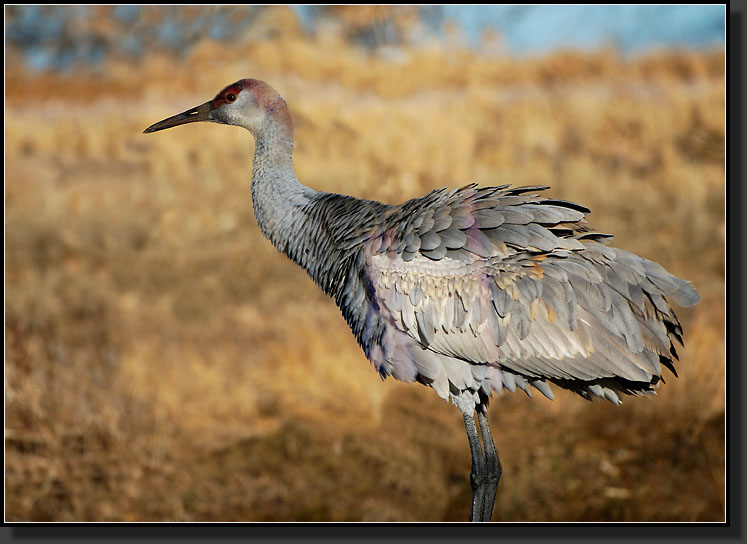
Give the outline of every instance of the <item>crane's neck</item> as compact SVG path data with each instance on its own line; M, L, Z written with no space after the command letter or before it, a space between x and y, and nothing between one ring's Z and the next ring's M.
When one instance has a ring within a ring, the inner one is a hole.
M299 182L292 169L292 138L278 138L276 132L274 137L255 133L255 149L251 190L255 215L262 232L277 248L305 270L324 292L334 298L368 357L375 338L381 337L382 325L378 320L375 304L370 306L359 263L360 245L354 242L367 231L374 232L379 227L377 219L390 207L377 202L363 201L351 197L315 191Z
M293 147L292 134L284 130L269 130L255 134L255 148L251 189L254 211L259 226L265 237L269 239L278 250L288 255L294 245L299 243L300 239L307 235L300 227L298 220L299 214L304 207L308 206L317 192L299 182L293 171L292 164L292 155Z

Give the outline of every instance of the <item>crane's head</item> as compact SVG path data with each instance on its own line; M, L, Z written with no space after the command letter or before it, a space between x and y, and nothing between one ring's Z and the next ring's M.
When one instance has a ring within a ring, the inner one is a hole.
M256 136L264 130L278 129L292 132L292 124L286 103L274 89L262 81L253 79L242 79L228 86L218 93L214 99L196 107L158 122L145 129L143 133L149 133L192 122L205 121L240 126L246 128Z

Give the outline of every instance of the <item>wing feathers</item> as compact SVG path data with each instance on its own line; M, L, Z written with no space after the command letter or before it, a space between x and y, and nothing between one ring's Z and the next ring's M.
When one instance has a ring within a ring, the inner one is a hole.
M666 297L686 306L700 299L688 283L675 277L655 263L602 243L608 236L593 232L582 222L589 209L563 200L545 199L531 193L544 187L478 189L471 185L455 191L437 191L403 205L390 215L392 238L388 244L381 238L367 258L374 296L390 322L390 327L408 341L384 336L379 366L392 369L394 377L420 380L432 385L442 396L465 390L521 389L531 396L530 385L552 399L547 379L587 397L597 396L619 404L619 393L648 392L660 379L662 365L672 368L677 355L671 340L681 340L681 328Z

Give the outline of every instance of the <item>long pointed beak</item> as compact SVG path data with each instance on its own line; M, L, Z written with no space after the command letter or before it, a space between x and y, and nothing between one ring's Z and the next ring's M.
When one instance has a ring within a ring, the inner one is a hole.
M152 125L145 129L142 133L150 133L162 130L184 124L201 121L212 121L211 112L211 102L206 103L186 111L163 120Z

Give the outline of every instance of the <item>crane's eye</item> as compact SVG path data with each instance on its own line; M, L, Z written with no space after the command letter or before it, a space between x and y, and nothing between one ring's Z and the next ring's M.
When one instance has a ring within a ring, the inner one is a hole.
M226 98L226 100L230 102L234 102L236 99L236 95L233 93L228 93L225 98Z

